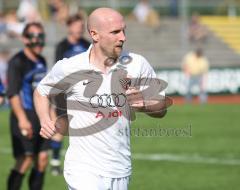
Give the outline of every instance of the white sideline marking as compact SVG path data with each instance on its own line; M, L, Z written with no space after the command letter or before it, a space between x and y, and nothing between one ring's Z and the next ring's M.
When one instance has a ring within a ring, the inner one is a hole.
M229 165L240 165L240 159L222 158L223 159L218 158L202 156L196 154L192 155L174 154L152 154L134 153L136 154L132 154L132 158L135 160L157 161L168 161L172 162L189 163L209 164ZM1 148L0 150L0 154L10 155L12 153L11 149L5 148ZM62 153L64 155L66 151L67 150L63 150Z
M240 161L239 159L223 158L222 159L214 157L208 157L197 155L188 155L170 154L146 154L138 153L132 155L132 158L137 160L156 161L168 161L186 163L192 163L207 164L211 164L230 165L240 165Z

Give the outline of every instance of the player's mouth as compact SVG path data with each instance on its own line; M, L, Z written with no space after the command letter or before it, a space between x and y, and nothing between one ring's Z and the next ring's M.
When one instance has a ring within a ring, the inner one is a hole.
M119 44L119 45L114 46L117 48L123 49L121 48L123 48L123 44Z

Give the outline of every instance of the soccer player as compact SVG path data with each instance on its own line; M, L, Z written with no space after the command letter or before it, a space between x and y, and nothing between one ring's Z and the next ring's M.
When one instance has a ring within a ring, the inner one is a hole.
M143 99L144 89L138 89L137 84L143 84L142 79L152 79L156 77L154 71L145 58L140 55L123 51L123 45L126 40L125 31L126 26L122 15L118 12L109 8L98 8L91 13L88 19L88 30L93 42L87 52L57 62L53 68L49 73L40 83L34 93L34 100L38 115L41 121L41 129L40 134L44 137L50 139L59 129L59 125L54 123L49 116L49 101L50 97L61 92L65 92L67 97L67 110L69 122L69 126L68 130L70 143L65 157L64 168L64 176L70 190L76 189L93 190L104 190L108 189L115 190L119 189L123 190L127 190L131 171L130 132L130 124L131 108L149 112L154 111L153 117L163 117L166 113L164 102L160 103L158 109L154 106L149 106ZM135 78L136 80L129 80L129 78ZM147 80L143 80L147 84Z
M89 48L90 44L83 36L84 28L84 20L82 16L78 14L74 14L68 18L66 23L68 31L68 33L67 37L57 44L55 56L56 60L56 62L64 58L68 58L81 53L85 51ZM52 167L51 171L53 175L57 175L61 174L60 163L60 152L62 145L62 141L63 137L60 133L56 133L58 134L54 135L51 141L52 157L52 159L50 163ZM66 101L64 98L64 94L60 94L55 98L56 104L56 116L59 117L59 116L67 114L66 111ZM66 117L61 117L58 119L63 119ZM62 109L57 109L60 108Z
M42 189L44 180L44 174L48 161L48 155L47 151L49 147L49 140L43 138L39 135L40 129L40 123L34 108L33 99L33 92L36 86L45 75L47 70L45 59L40 55L43 49L45 36L43 27L40 23L34 22L26 25L23 31L22 39L25 46L23 50L14 55L9 62L8 73L8 86L7 95L9 98L12 110L10 116L10 128L13 149L13 153L15 160L15 164L9 175L7 185L9 190L19 190L21 187L22 181L27 170L33 165L28 181L30 190L38 190Z

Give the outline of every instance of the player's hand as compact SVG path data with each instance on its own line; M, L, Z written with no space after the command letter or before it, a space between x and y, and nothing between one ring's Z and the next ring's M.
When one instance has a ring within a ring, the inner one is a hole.
M56 131L55 122L50 120L43 120L45 121L41 121L41 127L40 134L43 138L50 139L51 139L54 134L56 134Z
M20 119L18 124L22 135L28 138L29 139L31 139L33 136L33 132L32 125L28 119Z
M4 102L4 99L1 95L0 97L0 104L1 106Z
M134 109L138 111L140 111L145 108L145 105L143 96L141 92L142 91L136 90L138 89L132 88L130 87L126 92L128 104Z
M126 90L127 99L130 106L131 108L132 106L133 110L147 113L153 113L164 112L162 111L166 110L167 102L168 100L170 102L169 105L173 104L171 102L169 99L165 99L164 97L152 98L147 98L143 96L142 92L134 88L133 88Z

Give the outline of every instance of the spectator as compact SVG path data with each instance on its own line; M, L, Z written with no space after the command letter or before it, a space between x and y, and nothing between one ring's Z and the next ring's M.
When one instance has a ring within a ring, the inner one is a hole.
M138 4L135 7L133 11L133 14L135 18L136 18L138 22L143 23L155 28L159 28L160 26L160 21L159 14L153 9L149 3L149 0L140 0Z
M39 21L37 22L41 21L41 18L37 8L37 6L35 2L31 0L21 0L21 1L18 8L17 13L18 18L22 21L26 22L26 23L30 22Z
M204 43L206 41L208 34L208 32L205 26L203 26L200 22L199 15L195 13L194 13L191 18L191 21L189 27L189 39L192 43L196 43L198 45Z
M182 67L185 74L187 78L187 86L186 101L191 103L192 99L192 91L194 86L197 86L200 92L199 94L200 102L202 103L206 103L207 101L206 82L207 73L209 68L209 63L207 59L203 54L203 53L202 49L198 48L196 51L188 53L184 58Z
M50 0L49 2L49 6L50 12L53 18L53 19L62 24L64 24L66 21L69 15L69 9L66 3L62 0Z
M14 10L12 10L7 13L6 18L7 30L8 36L15 38L19 38L20 39L21 37L22 31L23 33L24 23L20 22L19 21L17 17L16 11Z

